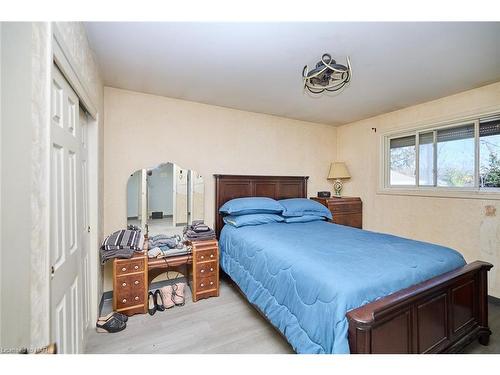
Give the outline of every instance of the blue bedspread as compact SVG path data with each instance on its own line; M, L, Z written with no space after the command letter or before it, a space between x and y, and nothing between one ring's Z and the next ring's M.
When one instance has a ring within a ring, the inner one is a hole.
M454 250L436 245L329 223L319 221L307 223L276 223L236 228L225 224L220 237L221 266L239 286L250 301L259 307L267 317L285 336L297 353L349 353L348 338L348 324L346 312L400 290L462 266L466 263L462 256Z

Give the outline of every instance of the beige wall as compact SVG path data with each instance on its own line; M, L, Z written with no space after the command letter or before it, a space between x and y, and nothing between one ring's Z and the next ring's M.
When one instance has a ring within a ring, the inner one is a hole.
M106 87L104 97L105 109L104 158L104 229L106 234L126 226L126 187L128 177L137 169L156 165L161 162L173 162L184 168L193 169L205 177L205 220L211 226L214 221L214 183L212 175L218 173L229 174L310 175L309 194L313 195L319 190L330 190L331 186L326 179L330 162L334 159L336 143L336 128L331 126L292 120L273 116L236 110ZM112 290L109 265L105 273L105 290Z
M489 293L500 298L500 200L403 196L382 194L378 192L380 175L379 165L381 153L381 133L394 130L409 128L421 124L430 124L497 109L500 110L500 82L437 100L346 125L338 128L337 135L338 160L345 160L353 178L345 184L344 195L361 196L364 206L363 218L365 229L385 232L415 239L427 241L451 247L460 251L469 262L478 259L492 262L495 266L490 273ZM496 216L485 215L486 206L496 207ZM376 133L372 131L373 126L378 129Z

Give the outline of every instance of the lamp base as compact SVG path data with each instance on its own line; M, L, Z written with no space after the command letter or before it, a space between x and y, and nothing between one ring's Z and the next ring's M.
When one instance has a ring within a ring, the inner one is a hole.
M340 179L336 179L333 185L334 191L334 195L337 197L341 197L341 193L343 186L343 184L341 180Z

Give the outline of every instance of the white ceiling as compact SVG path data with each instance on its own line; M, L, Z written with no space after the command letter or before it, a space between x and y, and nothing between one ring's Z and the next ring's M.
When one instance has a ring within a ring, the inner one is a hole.
M384 113L477 87L500 80L500 23L158 23L90 22L85 24L91 46L96 53L105 84L114 87L256 112L315 122L338 125ZM353 76L350 86L338 95L313 98L303 92L301 74L304 65L314 66L324 52L330 53L339 63L344 63L347 55L351 58Z

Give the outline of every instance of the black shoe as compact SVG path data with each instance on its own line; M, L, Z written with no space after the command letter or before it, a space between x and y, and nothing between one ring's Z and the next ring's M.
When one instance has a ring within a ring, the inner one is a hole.
M154 293L154 300L155 306L158 311L164 311L165 309L163 301L161 294L159 290L156 290Z
M155 314L157 310L157 306L155 300L155 295L150 291L149 290L148 297L148 312L151 316Z
M115 333L124 330L126 327L126 323L117 319L118 318L112 317L103 323L99 320L96 324L96 328L97 332L101 333L105 332L110 333Z
M121 313L117 312L115 312L114 316L119 320L121 320L123 322L127 322L128 320L128 316L125 315Z
M125 315L118 312L112 312L107 315L102 317L99 317L98 320L102 323L108 320L113 317L123 322L127 322L128 321L128 317Z

